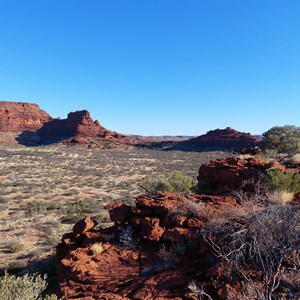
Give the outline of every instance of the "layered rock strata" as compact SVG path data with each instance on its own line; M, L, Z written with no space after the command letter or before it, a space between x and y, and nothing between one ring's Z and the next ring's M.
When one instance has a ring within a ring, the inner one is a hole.
M33 104L20 102L14 102L0 101L0 132L16 132L31 131L35 131L41 128L44 124L52 119L50 115L41 109L37 104Z

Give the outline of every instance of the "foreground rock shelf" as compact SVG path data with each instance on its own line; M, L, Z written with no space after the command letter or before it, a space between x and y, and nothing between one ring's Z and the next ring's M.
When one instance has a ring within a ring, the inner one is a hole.
M107 229L93 230L97 223L89 216L75 225L73 232L64 235L62 241L57 248L57 253L59 260L58 273L60 285L60 295L68 299L123 299L194 299L187 288L188 283L196 277L203 277L210 267L205 257L207 250L206 244L197 239L197 233L208 221L205 216L197 215L197 211L204 206L216 211L221 208L237 206L236 200L232 197L227 196L193 195L186 197L176 194L160 193L154 196L148 195L137 197L135 209L121 203L116 203L110 206L110 216L115 225ZM194 240L195 246L190 253L186 253L178 262L176 257L160 257L163 245L168 249L181 243L190 243ZM97 243L102 243L103 250L98 254L93 253L93 246Z
M299 196L295 195L294 205L280 206L274 209L268 204L252 202L244 204L231 193L235 189L243 189L250 196L257 191L259 175L270 168L276 168L285 173L286 169L282 164L268 162L256 156L244 159L234 157L213 161L200 167L198 179L201 184L204 180L210 194L195 194L185 195L162 192L140 196L136 199L134 208L120 202L109 204L110 217L115 226L104 229L97 229L97 223L90 215L75 225L72 232L65 234L57 247L59 291L59 296L66 299L105 300L150 300L154 299L161 300L173 299L178 300L197 300L199 295L188 287L194 281L203 284L212 299L240 299L245 291L244 275L251 274L252 286L255 282L258 293L266 293L268 287L262 285L264 275L250 258L245 267L230 275L231 270L221 258L218 246L214 242L218 241L226 244L226 240L242 233L250 234L246 237L250 245L253 233L261 232L258 222L267 222L264 229L269 228L263 242L272 234L283 234L278 243L284 241L286 229L281 228L286 223L278 222L278 218L289 218L297 223L299 219ZM289 269L297 265L292 255L300 255L296 245L281 260ZM255 293L251 295L247 299L256 299ZM244 180L251 180L250 184L244 184ZM290 238L295 238L293 232ZM281 292L285 293L284 286Z

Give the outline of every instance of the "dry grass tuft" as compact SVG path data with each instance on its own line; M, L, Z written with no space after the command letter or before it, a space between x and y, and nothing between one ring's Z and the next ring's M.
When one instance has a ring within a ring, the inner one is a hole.
M96 243L92 245L91 248L92 251L94 256L101 254L104 250L102 243Z
M294 195L295 194L286 190L276 190L267 194L267 198L269 202L270 203L274 205L285 205L293 200Z

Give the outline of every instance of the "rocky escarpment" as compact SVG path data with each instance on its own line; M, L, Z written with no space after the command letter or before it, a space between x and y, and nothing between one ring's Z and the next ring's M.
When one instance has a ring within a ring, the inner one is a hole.
M0 101L0 132L16 132L31 131L35 131L42 127L45 123L52 119L50 115L41 109L37 104L33 104L20 102L14 102Z
M229 127L225 129L218 129L210 131L205 134L187 141L177 143L171 148L172 150L193 151L210 151L214 150L233 151L239 151L244 148L250 148L255 146L258 144L259 140L255 137L249 133L240 132L233 129Z
M90 113L86 110L69 113L67 119L53 119L46 123L36 132L38 144L49 144L63 141L67 144L88 144L94 141L108 140L121 141L126 141L125 136L108 130L102 126L100 124L97 120L95 121L91 118Z

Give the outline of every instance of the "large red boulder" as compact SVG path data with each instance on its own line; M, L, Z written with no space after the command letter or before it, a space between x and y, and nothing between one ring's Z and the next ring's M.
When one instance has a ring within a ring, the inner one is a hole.
M199 185L204 185L209 190L224 190L222 189L236 190L245 187L250 191L254 191L262 173L269 168L277 168L283 171L286 170L284 166L274 162L267 161L257 156L244 159L237 157L231 157L224 159L213 160L208 163L201 166L199 170L198 181Z
M90 217L85 217L85 218L81 220L77 223L75 225L73 229L73 233L75 237L79 236L84 233L91 230L91 229L97 225L97 222Z
M129 206L123 203L119 202L115 203L113 203L109 205L109 212L111 220L115 223L116 226L123 224L124 224L129 220L132 215L132 208Z

